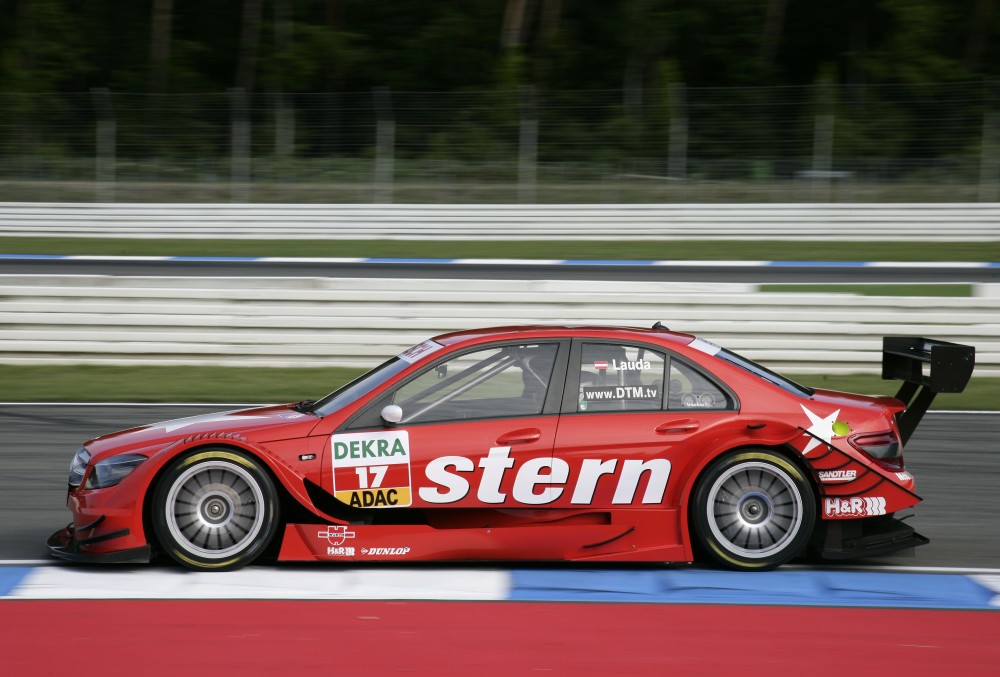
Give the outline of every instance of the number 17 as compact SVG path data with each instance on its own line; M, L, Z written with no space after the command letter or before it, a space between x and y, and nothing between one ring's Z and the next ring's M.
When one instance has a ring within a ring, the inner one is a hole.
M359 479L359 489L377 488L381 486L387 471L387 466L361 466L356 468L356 473ZM369 484L369 475L373 479Z

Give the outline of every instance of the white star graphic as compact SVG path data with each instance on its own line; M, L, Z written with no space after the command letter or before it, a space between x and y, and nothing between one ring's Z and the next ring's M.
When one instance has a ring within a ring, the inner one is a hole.
M824 418L822 418L805 407L805 405L800 405L812 424L806 431L810 435L802 454L807 454L813 449L821 444L821 440L829 445L834 434L833 426L842 410L838 409Z
M266 419L266 416L246 416L232 417L227 413L222 414L214 414L202 415L177 419L159 423L152 426L152 429L162 429L167 433L171 433L177 430L191 426L206 423L229 421L239 421L255 419Z

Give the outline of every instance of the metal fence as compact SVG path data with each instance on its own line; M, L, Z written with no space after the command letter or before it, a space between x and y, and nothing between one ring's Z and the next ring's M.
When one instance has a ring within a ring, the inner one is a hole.
M397 202L544 202L997 201L1000 197L1000 81L919 85L693 88L678 84L655 90L423 92L388 91L310 94L250 94L237 90L214 94L140 95L97 90L73 94L0 94L0 200Z

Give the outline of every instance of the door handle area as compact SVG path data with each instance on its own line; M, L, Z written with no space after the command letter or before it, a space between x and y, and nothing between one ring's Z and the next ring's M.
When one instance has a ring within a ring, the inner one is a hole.
M698 421L691 419L682 419L680 420L669 421L656 426L655 432L659 434L671 434L692 432L698 429L700 425Z
M498 437L496 441L497 445L507 445L524 444L538 441L541 437L541 431L536 428L526 428L508 432Z

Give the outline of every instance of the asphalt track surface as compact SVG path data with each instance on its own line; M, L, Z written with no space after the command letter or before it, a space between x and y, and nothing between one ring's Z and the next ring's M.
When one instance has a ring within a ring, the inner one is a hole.
M559 263L456 263L430 260L420 261L394 260L341 263L319 262L268 262L244 260L181 260L157 261L46 259L0 259L0 274L98 275L147 276L353 277L370 278L527 279L565 280L760 283L951 283L1000 282L1000 266L976 267L929 264L895 264L890 267L871 267L849 263L783 262L779 265L679 263L669 265L617 264L612 261Z
M918 493L925 500L915 508L911 524L932 541L909 556L859 560L854 564L935 567L990 568L1000 567L1000 451L997 447L1000 413L928 413L905 451L906 467L916 476ZM71 519L64 499L69 462L76 449L92 437L137 425L226 409L225 405L173 406L85 405L43 404L35 405L0 405L0 469L0 560L46 559L45 539Z

